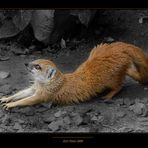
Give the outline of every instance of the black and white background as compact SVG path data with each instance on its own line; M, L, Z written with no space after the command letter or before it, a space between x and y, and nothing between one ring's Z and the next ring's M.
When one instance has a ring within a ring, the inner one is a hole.
M120 9L107 8L105 9L57 9L51 8L53 9L1 9L0 14L0 96L10 95L26 87L30 84L30 78L28 73L25 68L24 63L30 61L40 58L49 58L53 60L59 68L59 69L65 73L74 71L84 60L86 60L92 48L99 43L109 43L117 41L122 41L137 45L143 49L145 53L148 53L148 9ZM130 133L143 133L148 132L148 86L144 86L139 84L127 77L121 92L109 102L102 100L99 96L94 98L87 102L74 105L64 106L52 105L52 103L42 104L30 107L10 109L10 111L6 111L0 108L0 132L3 133Z

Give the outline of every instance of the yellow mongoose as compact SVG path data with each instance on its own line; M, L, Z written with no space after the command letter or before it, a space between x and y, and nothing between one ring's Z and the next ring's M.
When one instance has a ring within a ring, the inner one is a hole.
M58 69L54 63L49 60L41 59L36 60L26 65L28 69L32 74L34 78L34 83L32 86L9 97L4 97L0 99L1 102L5 109L7 109L19 106L27 106L49 101L51 101L55 103L64 104L76 103L87 100L99 93L103 92L105 89L110 88L111 91L103 98L109 99L119 92L121 88L126 75L127 75L138 81L143 84L148 82L148 58L141 49L133 45L121 42L114 42L116 43L98 45L97 47L93 48L87 60L83 63L72 73L64 74ZM134 64L135 68L132 68Z

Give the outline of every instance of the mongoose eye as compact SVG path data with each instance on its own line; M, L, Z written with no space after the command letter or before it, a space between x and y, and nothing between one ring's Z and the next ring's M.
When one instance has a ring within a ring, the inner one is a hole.
M40 65L37 64L33 66L38 70L42 70L41 69Z

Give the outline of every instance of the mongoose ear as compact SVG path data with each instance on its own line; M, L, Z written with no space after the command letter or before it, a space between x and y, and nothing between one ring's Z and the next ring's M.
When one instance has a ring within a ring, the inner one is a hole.
M56 69L54 68L49 68L47 72L47 79L49 79L49 80L53 78L56 73Z

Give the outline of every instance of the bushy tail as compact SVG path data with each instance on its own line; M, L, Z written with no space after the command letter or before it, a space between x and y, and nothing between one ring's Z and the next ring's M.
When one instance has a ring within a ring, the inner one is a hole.
M142 83L148 83L148 56L145 54L144 54L143 50L133 45L129 44L127 44L126 50L123 50L124 53L128 54L130 58L131 58L134 65L135 65L136 69L137 70L140 77L140 80L138 80Z
M102 53L103 52L108 52L108 50L110 50L114 49L116 53L116 50L118 50L118 52L121 52L121 54L127 54L130 59L133 65L135 65L136 69L136 72L133 71L133 69L128 69L127 73L130 77L131 76L137 80L141 83L148 83L148 56L145 54L144 54L143 50L138 47L131 44L129 44L121 42L113 42L115 43L107 44L101 44L96 47L93 48L88 59L89 60L90 60L96 56ZM115 47L117 48L114 48Z

